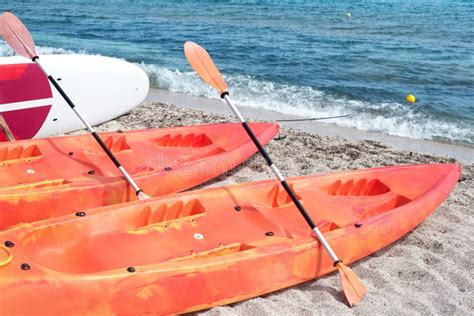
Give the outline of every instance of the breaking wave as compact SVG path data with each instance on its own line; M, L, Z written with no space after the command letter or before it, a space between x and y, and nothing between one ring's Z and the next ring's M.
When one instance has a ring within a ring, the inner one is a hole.
M356 128L361 130L382 132L387 134L405 137L427 139L474 144L474 128L467 123L450 121L421 112L414 107L394 102L387 102L373 103L365 101L337 98L308 86L298 86L275 83L244 75L231 75L225 77L229 85L235 102L240 105L277 111L283 113L307 117L319 117L349 115L343 118L332 119L330 122L343 126ZM185 72L178 70L172 70L151 64L139 64L149 76L151 84L155 87L175 92L210 98L218 98L218 94L206 84L193 72Z

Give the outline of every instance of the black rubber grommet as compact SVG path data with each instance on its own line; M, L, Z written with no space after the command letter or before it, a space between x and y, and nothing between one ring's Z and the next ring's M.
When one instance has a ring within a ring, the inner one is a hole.
M94 170L90 170L89 172L88 170L88 174L93 175L95 174L95 171Z
M134 267L128 267L127 270L129 273L133 273L137 271L136 270Z
M241 211L241 206L238 205L234 207L235 211Z
M267 236L272 236L275 234L271 231L267 232L264 234Z
M12 241L8 240L6 241L5 241L4 245L9 248L11 248L15 246L15 245Z
M336 264L342 263L342 260L337 260L339 261L335 261L333 265L335 267L338 265Z
M361 223L356 223L353 225L357 228L361 227L363 224Z
M78 211L80 212L76 212L75 215L79 217L83 217L86 216L86 212L82 211Z
M74 155L74 152L69 152L68 155L70 156Z
M34 62L38 59L40 58L38 56L34 56L32 59L33 63Z
M26 263L22 263L20 267L21 267L22 270L29 270L31 269L30 265Z
M227 91L225 92L223 92L220 97L221 97L223 100L226 95L228 96L229 94Z

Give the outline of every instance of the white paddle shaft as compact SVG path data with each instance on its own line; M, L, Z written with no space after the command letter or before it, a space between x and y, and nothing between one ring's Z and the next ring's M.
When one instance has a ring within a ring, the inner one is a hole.
M277 166L273 162L251 130L246 121L238 109L229 97L228 93L224 93L222 97L231 109L241 122L243 126L246 130L250 137L257 147L271 169L289 195L302 215L311 227L312 230L331 258L335 264L341 261L335 253L320 231L311 218L291 188L287 183L285 178Z

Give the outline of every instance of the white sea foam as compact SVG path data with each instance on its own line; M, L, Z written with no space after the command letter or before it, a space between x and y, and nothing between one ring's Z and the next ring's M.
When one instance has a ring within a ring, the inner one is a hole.
M76 53L83 54L88 54L88 52L84 50L77 52L74 51L61 48L57 48L44 46L36 46L37 52L39 55L44 54L72 54ZM14 56L15 54L11 48L5 43L0 41L0 57L3 57Z
M0 57L13 56L14 54L14 53L4 42L0 42Z
M349 117L333 119L330 122L343 126L356 128L361 130L374 131L405 137L427 139L441 139L461 142L474 143L474 129L466 124L440 120L419 111L415 107L393 102L386 102L374 103L333 97L310 87L279 84L270 81L260 80L244 75L225 76L235 101L239 105L273 110L284 113L308 117L319 117L345 115ZM176 92L211 98L218 98L218 94L206 84L193 72L184 72L146 64L139 65L146 71L150 78L151 83L156 87Z
M242 75L231 75L225 77L230 87L234 100L240 105L258 108L262 108L305 117L320 117L344 115L348 114L348 117L333 119L329 122L343 126L356 128L361 130L376 131L398 136L427 139L441 139L474 144L474 130L472 126L458 122L445 121L420 112L414 107L392 102L373 103L362 101L333 97L310 87L279 84L270 81L260 80L250 76ZM149 75L152 86L170 91L209 98L219 98L218 94L206 84L193 72L184 72L177 70L173 70L155 65L142 63L138 65ZM76 53L87 54L87 51L76 52L60 48L38 46L38 54L63 54ZM15 55L8 46L0 41L0 57Z

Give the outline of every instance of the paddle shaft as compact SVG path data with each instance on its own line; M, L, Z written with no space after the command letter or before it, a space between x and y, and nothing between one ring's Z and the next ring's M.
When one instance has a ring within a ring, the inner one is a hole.
M14 141L16 140L14 136L2 114L0 114L0 128L4 131L6 136L9 141Z
M310 216L301 203L281 172L272 160L242 115L235 105L234 105L227 92L224 92L221 96L241 122L243 127L265 160L267 164L272 170L285 190L288 194L307 223L311 228L321 243L328 253L335 264L341 262L341 261L334 252Z
M118 160L109 149L92 126L88 123L79 111L77 110L75 105L54 78L54 77L48 74L41 64L38 56L32 57L32 61L36 63L42 71L47 77L51 83L61 95L76 115L86 127L100 146L105 152L122 174L126 180L132 187L134 189L137 196L144 195L144 193L128 173Z
M324 120L331 119L348 117L350 115L340 115L338 116L323 117L317 118L309 118L293 119L289 119L275 120L278 122L291 122L308 121Z

